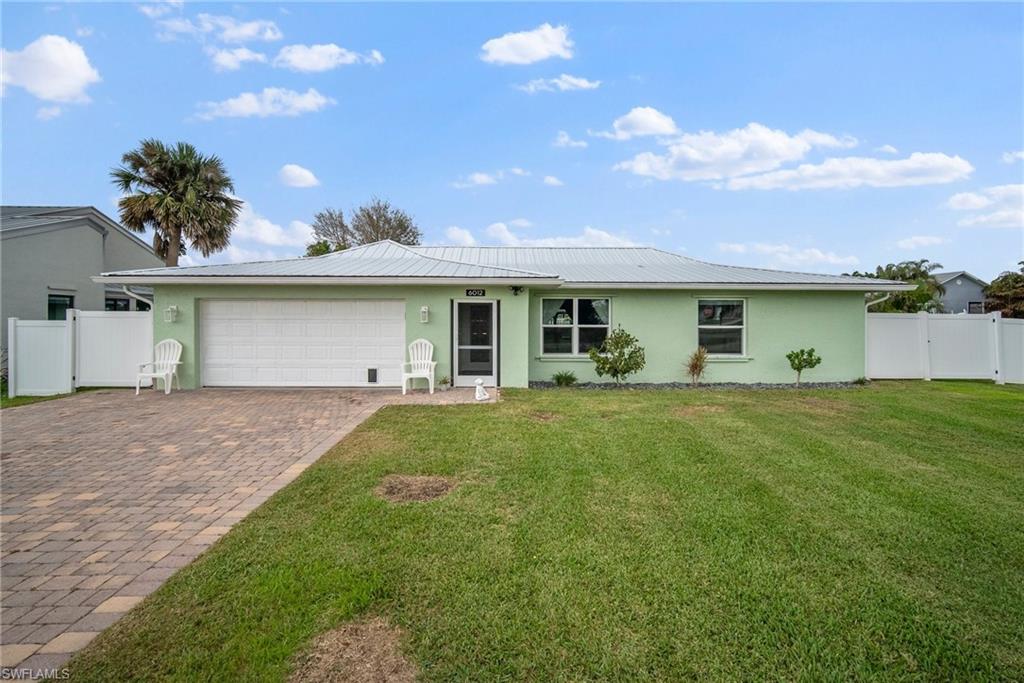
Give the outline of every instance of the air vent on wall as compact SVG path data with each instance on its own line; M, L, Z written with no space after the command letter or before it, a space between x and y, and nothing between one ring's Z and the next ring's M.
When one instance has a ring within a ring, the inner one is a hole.
M374 384L378 383L378 368L367 368L367 383Z

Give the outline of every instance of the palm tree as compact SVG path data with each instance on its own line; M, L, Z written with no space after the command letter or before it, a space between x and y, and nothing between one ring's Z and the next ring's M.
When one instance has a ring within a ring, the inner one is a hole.
M901 281L917 285L917 289L907 292L898 292L890 293L888 299L872 309L872 312L897 312L914 313L922 311L941 312L942 308L940 298L945 292L943 285L936 280L933 273L942 268L941 264L922 259L915 261L906 261L877 267L874 272L862 272L856 271L847 274L853 276ZM866 292L865 301L875 300L880 296L880 292Z
M156 254L164 259L166 266L176 266L180 255L186 253L186 245L206 256L226 248L243 202L232 196L233 183L219 157L202 155L191 144L180 142L172 147L152 138L141 141L139 148L122 155L122 166L111 170L113 181L123 195L118 202L120 221L131 230L142 232L149 226L154 230L153 248Z

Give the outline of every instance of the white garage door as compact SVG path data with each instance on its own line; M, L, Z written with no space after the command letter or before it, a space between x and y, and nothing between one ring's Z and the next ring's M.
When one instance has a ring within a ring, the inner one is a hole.
M206 386L400 386L400 364L404 361L405 338L405 302L396 300L211 300L200 303L201 381ZM377 377L376 383L371 381L374 369Z

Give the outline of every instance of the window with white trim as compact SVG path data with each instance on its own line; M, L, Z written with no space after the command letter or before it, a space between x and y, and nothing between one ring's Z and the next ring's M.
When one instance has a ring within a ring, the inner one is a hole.
M541 315L542 355L585 355L591 348L600 346L608 335L611 327L610 312L610 298L543 298L541 302Z
M705 347L711 356L745 356L745 301L741 299L700 299L698 303L698 345Z

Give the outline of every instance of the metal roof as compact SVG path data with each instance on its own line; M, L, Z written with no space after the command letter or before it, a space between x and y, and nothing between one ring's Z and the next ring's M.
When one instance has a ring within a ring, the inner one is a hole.
M62 206L2 205L0 208L0 217L15 216L30 216L45 215L78 209L84 211L88 210L92 207L86 206Z
M376 284L396 284L405 280L427 283L451 281L493 280L572 287L598 286L648 288L848 289L866 291L879 291L914 288L899 282L860 277L802 273L712 264L653 248L574 247L568 248L405 246L387 240L323 256L271 261L125 271L104 274L99 280L115 282L226 282L283 283L299 281L325 283L372 281Z
M106 273L104 277L149 277L157 282L170 277L181 278L202 277L229 278L280 277L301 278L363 278L458 279L556 280L557 275L499 266L491 266L434 257L391 241L383 241L321 256L245 263L187 266Z
M983 286L987 286L989 283L966 271L950 271L948 272L937 272L932 274L935 280L941 284L948 282L956 277L966 277L975 281Z
M546 248L528 247L411 247L420 253L443 258L557 273L568 284L662 284L831 285L861 285L875 287L899 282L869 278L785 271L712 264L658 249L643 247Z

